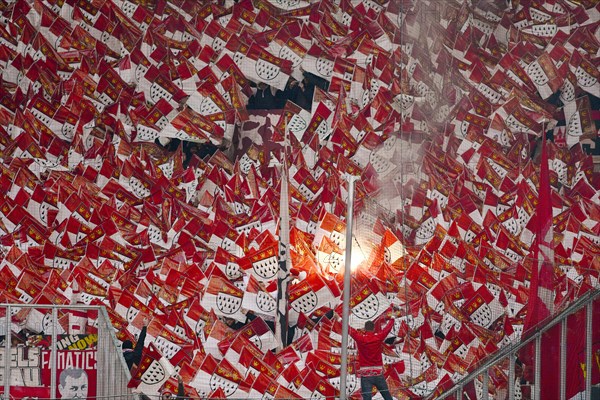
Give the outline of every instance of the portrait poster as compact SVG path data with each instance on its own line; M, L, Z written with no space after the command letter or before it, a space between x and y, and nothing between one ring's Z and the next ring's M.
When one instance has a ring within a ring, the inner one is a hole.
M88 335L58 335L56 350L56 393L51 395L52 366L51 361L51 335L39 335L30 337L26 345L11 346L10 375L10 398L17 400L25 398L33 400L39 398L75 399L79 400L96 398L97 369L97 334ZM1 348L0 353L0 383L4 378L4 355L5 349ZM0 393L4 393L4 387L0 387Z

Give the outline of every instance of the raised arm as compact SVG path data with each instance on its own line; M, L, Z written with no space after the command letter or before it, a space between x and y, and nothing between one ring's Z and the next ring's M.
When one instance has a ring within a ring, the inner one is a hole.
M139 364L141 362L142 354L144 347L147 328L145 324L141 331L134 349L132 359L133 359L135 364Z

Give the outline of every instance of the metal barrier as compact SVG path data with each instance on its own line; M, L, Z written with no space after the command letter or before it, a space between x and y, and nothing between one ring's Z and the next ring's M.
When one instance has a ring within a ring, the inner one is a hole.
M45 399L68 398L109 399L134 399L138 397L127 386L131 376L120 350L120 343L117 339L105 308L100 306L73 305L11 304L2 303L0 307L0 335L4 341L0 346L0 398L7 399Z
M585 332L580 333L585 335L585 366L592 366L592 352L594 328L592 315L594 306L600 307L600 304L593 303L600 300L600 288L588 292L573 302L549 321L523 337L521 341L507 345L488 359L483 360L482 364L476 368L447 391L432 398L461 400L465 398L474 399L466 394L465 388L471 385L477 387L476 397L484 400L493 399L498 400L507 399L526 398L522 393L517 393L521 388L515 370L518 353L533 343L534 349L534 380L528 385L531 389L530 398L536 400L541 400L540 387L545 384L540 373L541 368L542 338L544 334L560 323L560 369L553 379L560 379L560 399L566 399L567 349L569 347L567 331L567 319L585 307ZM503 364L504 369L508 363L508 373L507 386L502 393L490 394L490 372L493 367ZM585 389L575 398L588 400L592 400L592 373L585 374ZM594 398L598 398L595 394Z

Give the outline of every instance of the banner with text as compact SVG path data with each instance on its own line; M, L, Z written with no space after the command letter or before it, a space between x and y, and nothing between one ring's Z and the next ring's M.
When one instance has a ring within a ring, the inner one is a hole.
M53 398L62 399L95 399L96 395L97 365L97 334L87 335L58 335L56 349L56 369L55 369L57 389L55 394L51 395L52 360L51 355L51 335L39 335L30 337L25 345L11 346L10 363L10 399L17 399ZM5 348L0 348L0 383L4 378ZM0 393L4 393L4 387L0 387Z

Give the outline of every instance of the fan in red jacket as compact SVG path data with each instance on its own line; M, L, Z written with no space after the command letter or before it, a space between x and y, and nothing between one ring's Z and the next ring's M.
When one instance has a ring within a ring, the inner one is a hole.
M363 400L371 400L373 387L377 388L385 400L393 400L383 373L383 365L382 356L384 341L391 330L393 326L393 320L391 319L375 333L375 325L373 321L367 321L364 326L364 330L357 330L351 327L349 329L350 334L357 344L359 367L358 374L361 379L361 392Z

